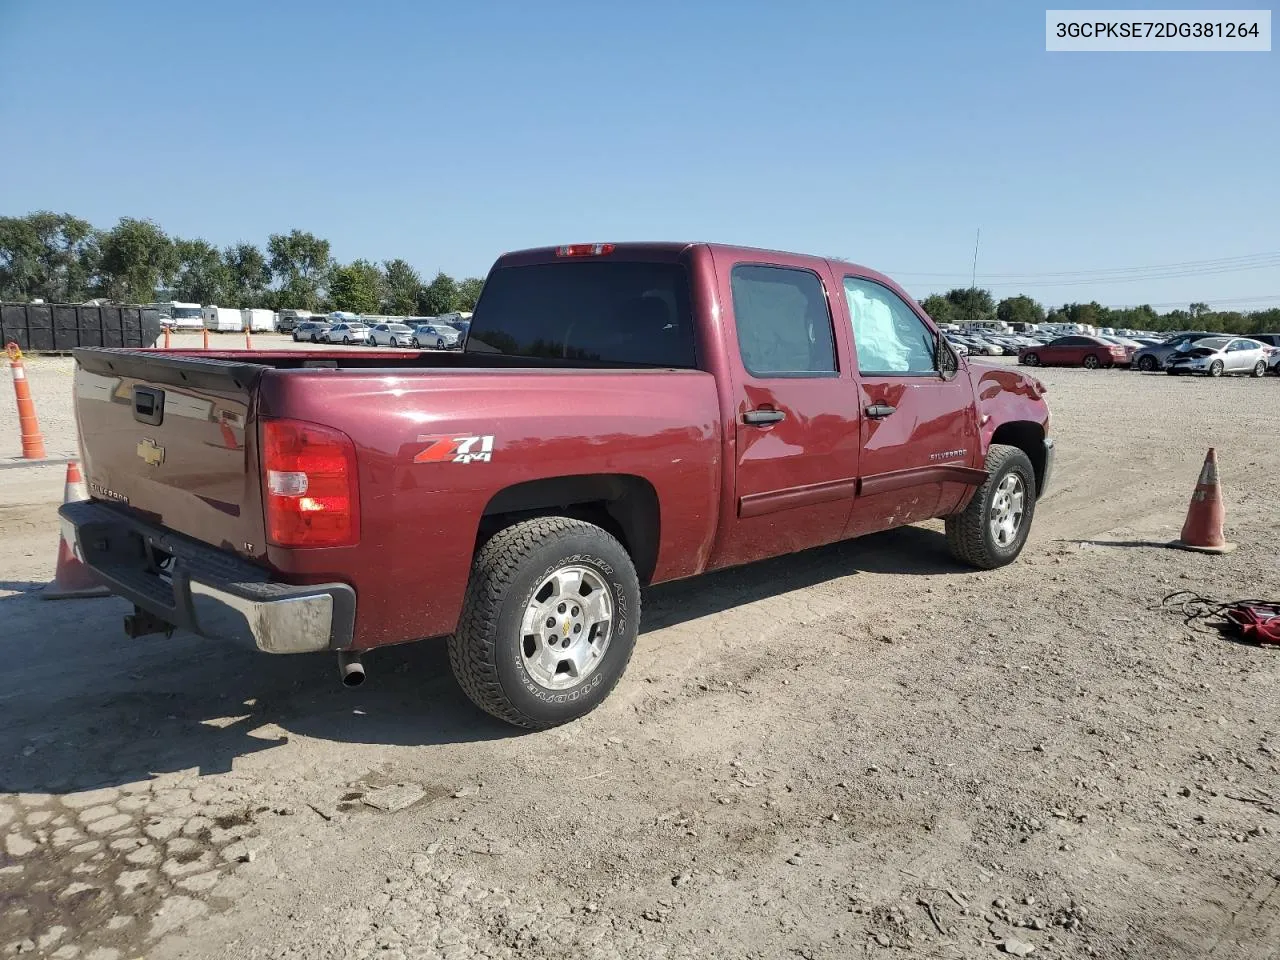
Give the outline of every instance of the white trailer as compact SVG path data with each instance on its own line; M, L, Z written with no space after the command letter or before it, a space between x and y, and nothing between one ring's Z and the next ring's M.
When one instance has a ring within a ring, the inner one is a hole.
M157 311L162 324L166 323L174 329L199 329L203 326L202 319L202 309L201 304L171 301L157 303L152 305Z
M205 329L217 332L235 332L244 330L244 322L241 315L241 310L233 308L226 308L210 305L205 305L202 310L202 314Z
M245 308L240 311L242 329L247 329L253 332L271 332L275 330L275 315L273 311L265 308Z

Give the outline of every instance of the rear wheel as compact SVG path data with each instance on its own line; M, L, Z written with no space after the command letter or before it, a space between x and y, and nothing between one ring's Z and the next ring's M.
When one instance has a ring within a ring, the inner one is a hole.
M945 526L949 549L956 559L980 569L993 569L1010 563L1018 556L1025 544L1034 515L1036 500L1036 481L1033 467L1025 452L1016 447L993 443L988 452L985 465L989 478L975 493L963 512L946 518Z
M1089 354L1084 357L1083 362L1083 366L1088 369L1097 369L1100 365L1100 360L1095 354Z
M1252 375L1255 378L1260 378L1264 376L1266 372L1266 365L1265 361L1260 360L1253 366Z
M453 673L470 699L483 710L515 726L542 730L581 717L599 705L616 685L629 662L636 639L640 609L639 582L631 559L618 541L598 526L566 517L546 517L522 521L495 534L480 550L474 560L458 630L447 642Z
M1139 359L1137 366L1140 370L1146 372L1153 372L1156 368L1156 361L1154 357L1150 355L1145 355Z
M436 349L444 349L445 343L443 338L438 338L436 342Z
M1025 355L1023 361L1026 365L1033 366L1037 366L1039 363L1038 353L1032 352Z
M344 345L350 345L351 341L350 337L344 336L342 341Z
M1216 360L1211 363L1209 370L1209 376L1214 378L1221 377L1224 371L1224 365L1222 361Z
M420 349L420 345L419 340L415 337L412 341L412 347L416 349Z

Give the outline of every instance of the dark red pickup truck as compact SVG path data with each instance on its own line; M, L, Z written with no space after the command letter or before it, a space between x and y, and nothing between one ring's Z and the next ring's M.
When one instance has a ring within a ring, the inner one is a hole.
M1053 451L1043 385L1023 372L958 359L920 308L889 279L864 267L829 259L709 244L575 244L504 255L489 273L462 353L404 351L250 352L76 350L76 411L92 500L62 507L66 534L86 562L137 609L125 628L135 636L179 627L278 653L336 651L348 683L363 677L360 655L382 645L447 635L454 674L477 705L512 724L536 728L562 723L594 709L617 683L631 656L640 622L640 587L943 516L950 548L964 562L988 569L1018 556L1052 469Z

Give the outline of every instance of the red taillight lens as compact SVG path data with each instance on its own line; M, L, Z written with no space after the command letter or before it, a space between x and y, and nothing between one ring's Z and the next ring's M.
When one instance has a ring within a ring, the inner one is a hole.
M314 547L351 545L359 540L359 517L356 454L353 442L343 433L335 429L301 421L268 419L261 424L261 456L267 537L269 543L283 547Z
M615 243L597 243L595 244L574 244L558 247L556 256L565 257L574 257L608 255L615 250Z

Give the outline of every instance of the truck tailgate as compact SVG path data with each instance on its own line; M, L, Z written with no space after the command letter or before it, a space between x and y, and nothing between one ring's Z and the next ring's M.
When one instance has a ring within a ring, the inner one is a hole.
M256 383L265 368L253 364L148 353L83 348L76 350L75 406L87 482L94 498L124 504L154 523L255 560L265 557L264 521L257 463L254 399Z

